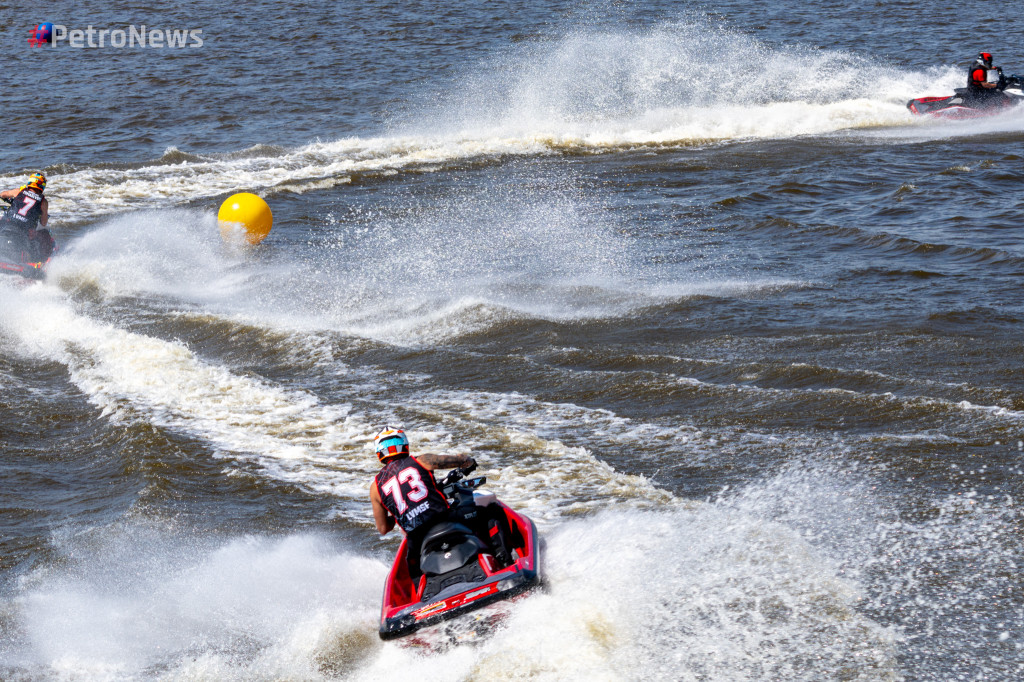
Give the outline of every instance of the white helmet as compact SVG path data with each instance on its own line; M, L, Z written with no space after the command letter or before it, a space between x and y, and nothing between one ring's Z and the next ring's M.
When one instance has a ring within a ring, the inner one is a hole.
M385 426L376 436L374 440L374 448L379 460L382 464L395 457L404 456L409 456L409 442L403 430Z

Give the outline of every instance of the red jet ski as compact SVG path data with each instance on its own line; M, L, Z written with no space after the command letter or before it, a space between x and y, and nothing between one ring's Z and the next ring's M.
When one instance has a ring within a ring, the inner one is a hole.
M403 538L385 585L379 631L380 639L387 640L403 637L455 618L475 620L467 615L536 588L541 584L540 557L541 543L534 522L503 504L492 494L477 490L487 480L483 477L464 479L471 469L453 471L438 485L451 504L448 518L432 526L424 537L420 558L421 576L411 579L407 560L408 542Z
M907 106L911 113L936 118L959 120L985 117L1005 112L1024 102L1021 77L1015 75L1005 78L1005 87L996 95L981 99L973 98L969 95L967 88L954 89L954 96L935 96L919 98L908 101Z

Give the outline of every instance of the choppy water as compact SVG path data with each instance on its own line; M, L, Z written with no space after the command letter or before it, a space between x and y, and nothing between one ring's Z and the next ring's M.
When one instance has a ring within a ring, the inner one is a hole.
M648 679L683 680L1017 680L1024 674L1023 514L1024 386L1022 326L1024 111L962 124L913 121L903 105L911 97L950 92L979 48L991 50L1009 73L1024 71L1007 3L715 3L286 3L263 0L241 6L188 2L103 8L59 2L4 18L0 67L41 84L4 88L0 186L15 186L35 168L47 171L57 254L45 284L0 287L0 678L13 680ZM548 541L548 592L521 602L506 628L486 643L426 656L376 639L380 592L397 539L376 537L366 496L375 463L367 442L383 422L405 424L418 451L474 452L496 493L535 519ZM203 28L204 46L195 50L31 49L29 28L46 20L71 26ZM218 203L239 190L261 192L276 214L271 238L251 255L225 250L215 227Z

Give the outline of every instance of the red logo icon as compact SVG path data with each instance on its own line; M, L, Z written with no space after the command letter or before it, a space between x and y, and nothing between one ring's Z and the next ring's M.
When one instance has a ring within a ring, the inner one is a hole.
M45 22L39 24L30 31L30 36L27 40L32 47L39 47L51 43L53 38L53 23Z

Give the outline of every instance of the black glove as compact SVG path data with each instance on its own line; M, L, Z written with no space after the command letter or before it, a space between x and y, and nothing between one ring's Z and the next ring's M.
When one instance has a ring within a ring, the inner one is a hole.
M467 475L473 471L477 468L477 463L474 458L469 458L469 464L463 467L462 468L462 472Z

